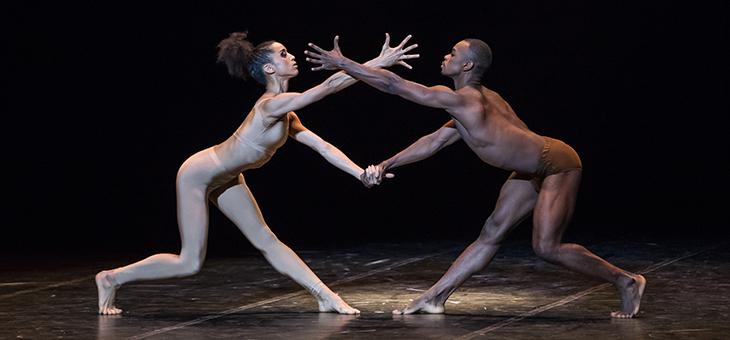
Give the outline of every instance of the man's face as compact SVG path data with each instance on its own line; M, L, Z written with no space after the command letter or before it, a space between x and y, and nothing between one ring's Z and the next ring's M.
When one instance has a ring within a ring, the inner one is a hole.
M441 65L441 74L450 77L455 76L461 73L466 65L469 45L466 41L460 41L453 47L450 53L444 56L444 60Z

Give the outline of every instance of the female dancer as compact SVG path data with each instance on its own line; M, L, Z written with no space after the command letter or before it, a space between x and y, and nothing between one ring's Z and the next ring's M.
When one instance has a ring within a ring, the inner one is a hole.
M98 272L95 278L98 292L98 312L105 315L120 314L122 310L114 306L115 294L121 285L137 281L189 276L198 273L205 258L209 215L208 200L212 201L243 233L277 271L291 278L303 287L317 300L320 312L334 312L346 314L359 313L325 285L297 255L277 238L267 225L243 175L246 170L260 167L269 161L277 149L283 145L289 136L319 152L329 163L359 179L364 170L351 161L345 154L304 127L294 111L304 107L353 84L357 81L343 72L332 75L322 83L302 93L288 92L288 81L299 73L295 57L279 42L267 41L255 46L247 40L247 33L235 32L218 44L218 62L226 64L230 76L245 79L249 76L265 86L266 90L231 137L221 143L198 152L188 158L180 167L176 177L177 213L182 248L179 255L160 253L120 268ZM404 48L409 36L396 47L390 47L388 34L379 56L367 63L374 67L386 67L398 64L410 68L405 59L418 58L417 54L407 55L417 44Z

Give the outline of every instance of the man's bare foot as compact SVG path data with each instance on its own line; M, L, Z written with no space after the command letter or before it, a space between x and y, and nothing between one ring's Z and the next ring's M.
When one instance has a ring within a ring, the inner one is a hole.
M334 312L342 314L346 314L351 315L356 314L360 314L360 311L350 306L340 297L336 293L326 294L329 296L317 298L318 303L320 312Z
M98 294L98 313L104 315L114 315L121 314L122 310L114 306L115 294L118 287L111 276L113 272L108 270L109 271L102 271L96 274L95 278Z
M433 301L422 296L415 300L410 303L407 307L402 310L393 310L392 313L395 314L410 314L419 313L440 314L444 313L444 305L432 302Z
M642 296L646 285L646 280L642 275L636 274L631 281L622 287L619 287L622 302L620 311L615 311L611 313L611 317L615 318L626 319L634 317L638 313Z

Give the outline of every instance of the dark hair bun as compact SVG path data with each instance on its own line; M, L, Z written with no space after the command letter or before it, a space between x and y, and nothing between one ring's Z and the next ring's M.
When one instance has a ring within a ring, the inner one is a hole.
M237 41L243 41L247 39L248 33L249 32L234 32L230 34L230 38Z

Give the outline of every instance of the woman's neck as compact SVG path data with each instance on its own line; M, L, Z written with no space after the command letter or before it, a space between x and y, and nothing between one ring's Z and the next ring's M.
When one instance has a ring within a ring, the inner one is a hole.
M278 94L283 93L288 91L288 79L274 78L270 78L266 86L266 91L271 93Z

